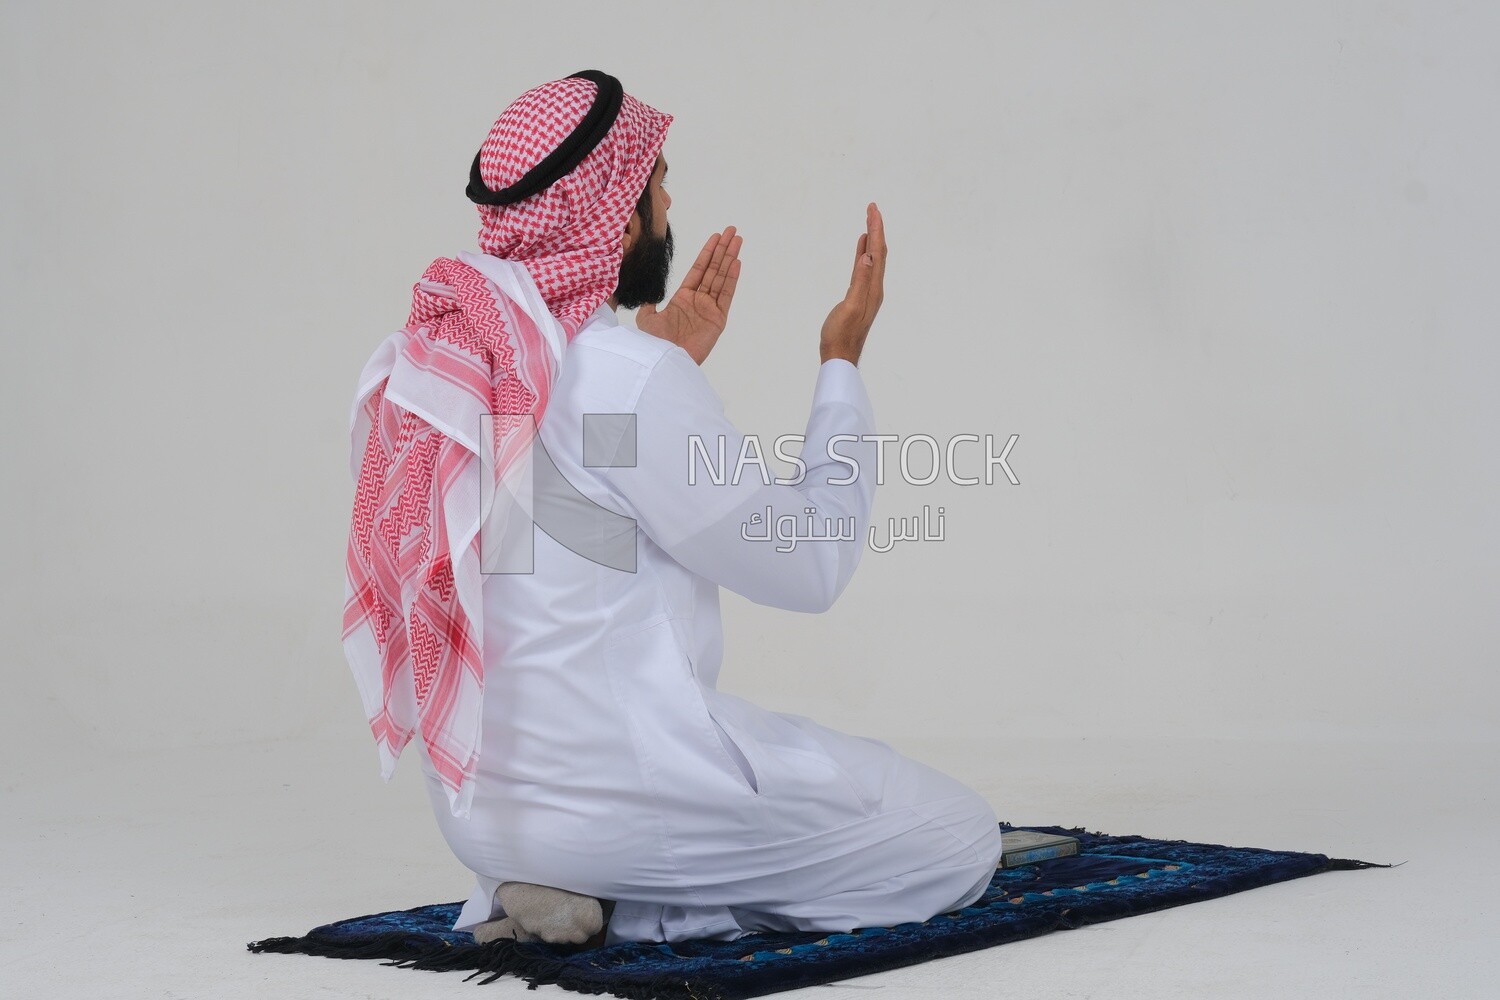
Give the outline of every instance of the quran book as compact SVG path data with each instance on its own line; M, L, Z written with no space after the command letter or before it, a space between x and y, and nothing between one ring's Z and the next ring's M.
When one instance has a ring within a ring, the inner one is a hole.
M1002 845L1003 851L999 867L1006 868L1029 864L1048 859L1078 854L1080 842L1076 837L1025 830L1002 831Z

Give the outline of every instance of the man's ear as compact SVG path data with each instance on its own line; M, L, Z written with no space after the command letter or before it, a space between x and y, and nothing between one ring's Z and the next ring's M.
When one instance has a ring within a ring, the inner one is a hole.
M627 222L627 226L622 236L622 249L626 254L630 251L634 243L639 237L642 227L642 223L638 211L633 211Z

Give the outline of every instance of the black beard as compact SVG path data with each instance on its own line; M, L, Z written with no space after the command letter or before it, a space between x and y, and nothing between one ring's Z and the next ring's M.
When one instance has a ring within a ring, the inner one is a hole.
M647 236L638 241L622 259L618 284L615 293L617 304L625 309L635 309L646 303L659 304L666 298L670 267L674 250L673 233L668 223L664 237Z

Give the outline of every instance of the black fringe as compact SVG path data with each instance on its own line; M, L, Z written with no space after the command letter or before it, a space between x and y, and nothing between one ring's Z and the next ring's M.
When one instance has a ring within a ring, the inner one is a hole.
M607 985L569 971L569 960L533 953L523 953L514 941L499 940L482 945L452 945L446 942L431 943L404 933L389 933L354 943L321 939L317 936L269 938L246 945L250 952L300 954L343 959L387 959L382 964L394 967L433 971L473 970L465 981L482 975L481 986L509 974L523 979L531 990L541 985L557 985L568 990L592 994L608 993L632 1000L723 1000L722 995L713 985L661 976L638 982L612 981Z
M1088 837L1106 837L1116 840L1149 839L1168 844L1196 844L1197 842L1185 840L1177 840L1155 837L1145 837L1141 835L1131 835L1125 836L1108 834L1102 831L1091 831L1082 826L1069 828L1059 826L1051 829L1063 830L1075 836L1082 834ZM1377 867L1394 867L1407 862L1402 862L1395 865L1348 859L1340 859L1330 858L1327 866L1321 871L1363 869ZM1001 823L1002 831L1015 825L1007 823Z

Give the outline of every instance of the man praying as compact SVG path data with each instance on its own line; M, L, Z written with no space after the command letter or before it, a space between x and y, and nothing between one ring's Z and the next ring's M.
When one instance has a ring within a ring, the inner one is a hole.
M672 117L625 93L615 78L592 69L529 89L500 113L473 162L467 193L479 210L478 249L435 260L415 286L409 322L378 347L362 373L352 415L352 468L357 484L348 550L344 644L388 777L414 735L438 827L476 885L455 926L483 941L506 937L589 947L625 941L731 940L752 931L841 931L927 919L978 900L1002 855L997 816L976 791L872 738L854 736L716 690L723 653L720 587L772 608L819 613L837 601L859 563L875 489L874 416L857 364L883 295L887 248L882 215L872 202L854 249L849 285L820 328L818 369L795 484L690 473L695 454L739 456L742 440L700 367L724 330L740 275L742 238L732 225L708 238L675 293L666 297L673 246L664 144ZM786 547L746 529L786 517L855 528ZM534 486L527 518L511 504L497 555L492 520L523 481ZM620 322L618 309L637 309L634 326Z

